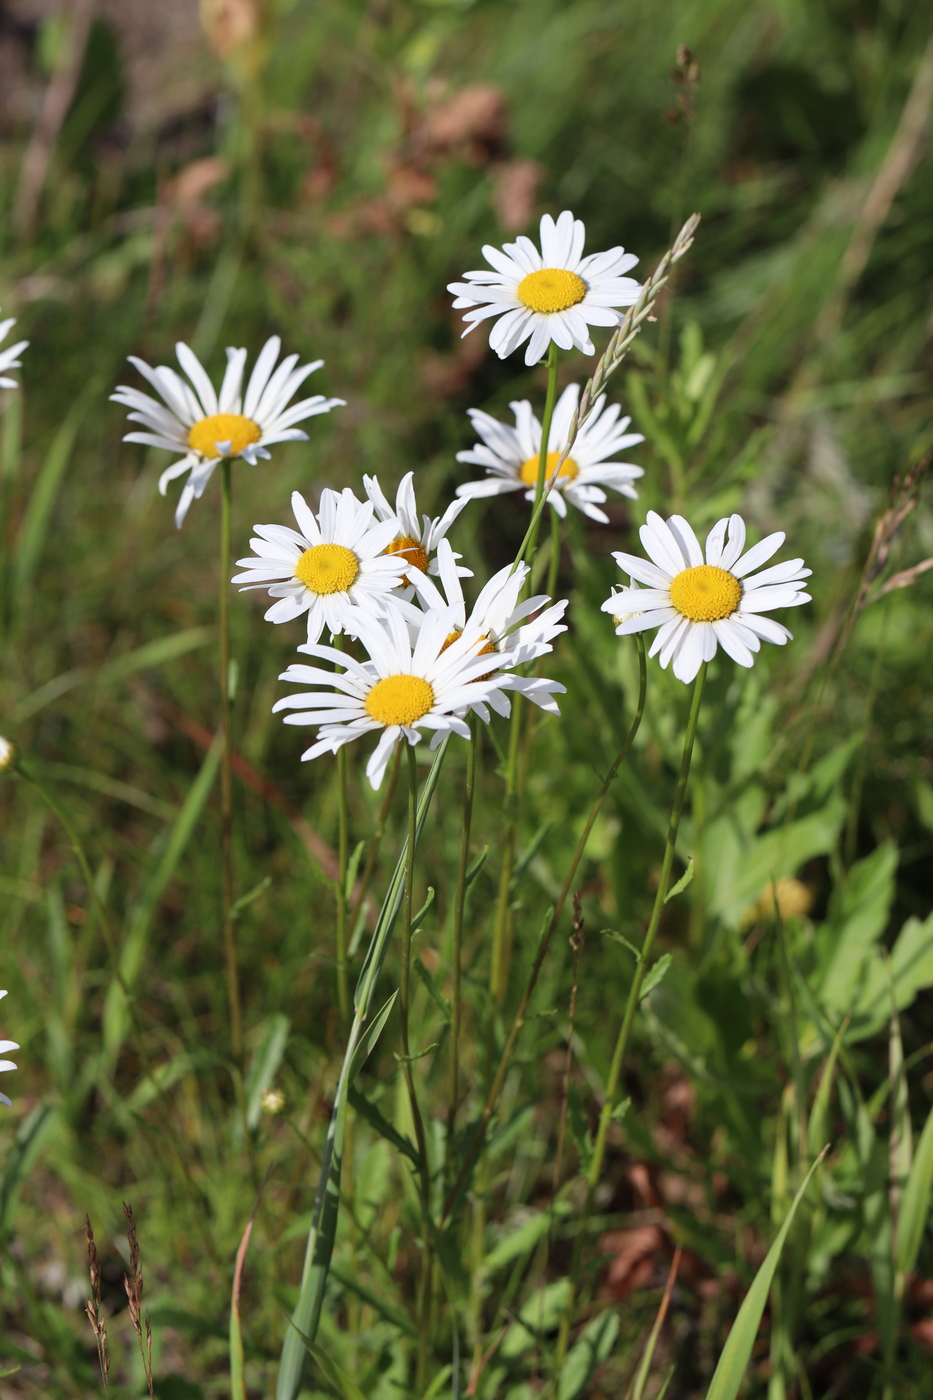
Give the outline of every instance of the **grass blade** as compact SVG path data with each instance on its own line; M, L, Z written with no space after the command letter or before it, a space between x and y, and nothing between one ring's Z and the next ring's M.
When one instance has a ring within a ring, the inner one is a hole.
M931 1111L923 1128L901 1198L897 1228L896 1259L898 1272L905 1274L913 1269L916 1263L928 1219L933 1191L933 1111Z
M705 1400L736 1400L747 1368L771 1286L784 1245L798 1207L818 1166L825 1156L825 1149L810 1169L796 1194L780 1230L744 1299L721 1354Z
M276 1400L296 1400L300 1388L306 1350L314 1345L337 1229L343 1149L350 1088L359 1049L365 1037L365 1023L402 900L407 848L406 838L381 908L354 995L354 1015L339 1079L325 1145L307 1244L299 1297L284 1339L276 1388ZM418 802L416 842L421 836L447 747L446 739L439 747Z

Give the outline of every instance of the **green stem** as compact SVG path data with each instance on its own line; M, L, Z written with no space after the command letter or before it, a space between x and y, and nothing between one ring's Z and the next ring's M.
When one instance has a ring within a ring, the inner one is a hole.
M338 877L336 897L336 953L338 1002L341 1024L345 1030L350 1022L350 998L347 959L348 935L348 903L347 880L349 862L348 817L348 767L346 746L340 746L337 755L338 806ZM338 648L342 649L343 637L336 640Z
M559 351L556 343L551 341L548 353L548 379L544 414L542 422L542 433L532 519L527 547L528 561L533 564L537 546L537 539L540 522L541 507L547 475L547 465L551 425L556 400Z
M238 1067L242 1060L242 1024L235 928L232 912L234 901L232 849L232 754L230 700L229 588L231 547L231 513L232 491L231 461L225 458L222 463L222 494L219 591L219 660L222 740L221 775L222 865L222 905L224 946L228 989L228 1007L232 1055Z
M639 695L635 714L624 744L615 759L598 791L573 856L563 885L552 913L543 933L519 1007L514 1019L474 1137L457 1179L446 1200L441 1220L442 1226L455 1206L470 1170L482 1146L488 1126L497 1105L517 1041L523 1027L528 1008L552 938L559 921L591 832L610 787L629 752L642 720L646 701L647 672L644 640L640 633L635 635L639 658Z
M560 562L561 538L561 519L557 511L552 508L551 513L551 551L548 570L547 593L552 602L556 593Z
M655 901L628 997L611 1064L591 1162L587 1175L587 1192L575 1240L569 1279L569 1291L561 1322L555 1364L554 1391L559 1389L562 1369L567 1351L584 1244L596 1189L600 1178L624 1060L649 963L669 887L680 821L685 799L707 667L704 661L695 681L678 779Z
M432 1258L430 1212L430 1171L425 1129L417 1099L412 1065L409 1028L413 882L417 832L417 764L414 746L407 745L409 782L408 835L402 914L402 964L399 997L403 1072L408 1093L419 1156L419 1171L423 1226L422 1271L416 1385L418 1394L423 1395L426 1385L430 1338Z
M448 1084L447 1163L451 1162L451 1150L455 1128L455 1122L459 1099L459 1044L461 1021L461 966L464 917L467 888L466 879L469 862L470 840L479 737L476 715L470 714L471 737L468 750L466 779L464 789L460 847L453 919L451 1011Z

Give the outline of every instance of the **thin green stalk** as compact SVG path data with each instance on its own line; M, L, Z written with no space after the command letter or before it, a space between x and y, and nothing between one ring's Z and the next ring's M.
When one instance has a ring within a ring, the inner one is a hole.
M446 1158L449 1166L459 1098L459 1044L461 1021L461 967L463 928L467 888L466 879L469 863L470 841L479 738L476 716L471 714L470 720L471 736L468 750L466 778L464 788L460 846L453 918L451 1008L448 1089L448 1110Z
M337 753L338 808L338 876L336 898L336 955L338 1003L341 1025L345 1030L350 1019L350 1000L347 959L348 935L348 901L347 880L349 860L348 777L347 750L342 745ZM343 637L337 640L338 648L342 649Z
M552 508L551 513L551 552L548 571L547 594L552 601L555 597L557 586L560 562L561 540L561 519L556 510Z
M636 633L639 661L639 693L635 714L624 744L613 762L595 798L572 859L562 888L542 936L519 1007L514 1019L474 1137L457 1179L447 1197L441 1220L442 1226L456 1204L469 1172L482 1146L488 1126L499 1099L517 1041L523 1027L528 1008L550 944L603 802L622 763L627 756L640 726L645 708L647 677L645 647L642 635Z
M400 746L396 745L395 754L392 761L386 790L375 827L367 849L363 872L357 883L357 888L349 919L350 937L355 937L360 911L369 889L387 823L392 800L397 783L401 756Z
M402 964L399 997L403 1073L408 1093L419 1156L419 1171L423 1226L422 1270L416 1381L417 1394L423 1394L426 1386L430 1338L432 1258L432 1242L430 1216L430 1171L426 1135L416 1093L412 1063L409 1032L413 886L417 828L417 764L414 746L407 745L409 784L408 821L405 880L402 910Z
M491 1002L494 1007L504 1002L511 948L511 889L522 804L520 773L523 704L519 695L515 693L512 703L505 797L506 826L502 837L502 860L494 918L489 980ZM526 551L530 562L534 561L546 480L550 432L557 392L558 348L552 340L548 354L548 379L532 519L516 564Z
M568 1295L560 1326L555 1365L554 1389L559 1391L561 1374L568 1346L583 1250L595 1193L601 1174L622 1068L651 955L669 887L680 821L685 799L707 668L704 661L695 681L678 779L664 853L660 879L649 923L633 978L612 1059L592 1157L587 1176L587 1192L576 1236L569 1277Z
M236 1065L241 1066L243 1046L238 964L233 913L234 897L232 850L232 754L230 700L229 593L231 544L231 513L232 491L231 461L225 458L222 463L222 494L219 589L219 658L222 736L221 775L222 859L222 901L224 946L228 989L228 1007L232 1056Z

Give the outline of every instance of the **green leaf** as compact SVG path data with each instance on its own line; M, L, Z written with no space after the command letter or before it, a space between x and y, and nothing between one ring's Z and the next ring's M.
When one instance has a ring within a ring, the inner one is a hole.
M933 1191L933 1111L931 1111L922 1131L902 1195L897 1221L896 1243L897 1267L901 1273L907 1273L915 1267L928 1219Z
M367 1398L344 1369L329 1357L292 1323L291 1325L298 1334L325 1380L345 1400L367 1400Z
M0 1239L6 1236L10 1230L20 1189L44 1144L57 1117L58 1110L49 1104L39 1104L30 1112L17 1129L13 1142L9 1150L0 1180Z
M451 1014L450 1007L439 991L431 975L420 958L416 958L414 965L416 973L424 985L430 997L441 1013L445 1020L449 1021Z
M282 1013L274 1013L261 1023L258 1040L245 1078L246 1112L247 1126L253 1131L259 1125L262 1109L262 1095L271 1085L281 1063L286 1047L291 1024L289 1017Z
M837 1032L825 1062L821 1079L809 1118L808 1127L808 1148L811 1156L815 1156L827 1143L829 1106L838 1053L849 1022L843 1021Z
M428 887L426 899L422 906L413 917L411 927L412 935L416 932L423 922L427 915L434 901L435 895L435 891L433 887Z
M664 903L667 904L669 901L682 892L690 885L694 877L695 865L692 855L688 861L684 874L668 892L665 897Z
M610 1310L603 1313L588 1323L579 1339L569 1351L563 1366L557 1400L575 1400L583 1391L594 1372L610 1355L619 1331L620 1320L617 1312Z
M555 1218L569 1214L571 1207L567 1204L562 1203L552 1211L541 1211L524 1220L518 1227L502 1237L484 1258L483 1269L486 1274L491 1275L514 1259L531 1252L547 1234Z
M251 890L236 900L230 910L230 918L234 921L239 918L243 911L247 908L267 890L272 885L272 876L267 876Z
M489 848L487 844L477 856L468 869L465 878L465 888L469 888L479 875L484 865L488 855Z
M640 950L623 935L611 929L604 929L602 932L603 936L607 937L624 947L634 956L637 962L641 962L642 955Z
M355 1112L372 1126L378 1133L412 1161L417 1167L420 1163L418 1152L414 1145L398 1131L384 1116L379 1109L356 1088L351 1086L348 1092L348 1100Z
M666 952L650 967L644 979L639 996L639 1001L643 1001L661 982L667 974L672 962L672 955Z
M721 1354L705 1400L735 1400L739 1393L756 1338L771 1286L786 1239L798 1207L817 1168L824 1158L822 1153L808 1173L796 1194L780 1230L744 1299Z
M350 1064L349 1081L352 1085L375 1046L380 1036L398 995L398 988L390 996L373 1018L365 1032L360 1038L356 1049Z
M95 378L81 391L57 431L39 470L21 526L12 569L12 598L20 605L39 563L59 488L68 465L78 430L90 404L95 401L99 384Z

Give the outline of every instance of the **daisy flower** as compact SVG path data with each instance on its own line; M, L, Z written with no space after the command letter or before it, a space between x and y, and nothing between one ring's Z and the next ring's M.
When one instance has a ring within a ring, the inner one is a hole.
M614 453L644 441L642 434L626 432L631 418L621 417L618 404L605 409L606 395L597 399L592 414L578 431L571 455L564 461L547 497L551 505L563 519L567 512L566 500L601 524L609 518L598 506L607 500L605 486L633 499L638 495L632 484L644 471L636 465L608 461ZM542 427L527 400L510 403L516 421L514 427L504 424L479 409L468 410L474 428L483 442L457 454L457 460L486 467L487 478L458 486L458 497L486 497L524 490L526 501L534 502L540 456ZM579 386L569 385L555 405L549 434L545 481L556 468L579 400Z
M323 688L284 697L273 706L274 711L288 710L284 723L296 725L318 725L317 741L301 755L303 760L311 760L371 732L380 736L365 770L374 790L380 787L392 749L404 739L412 745L420 742L422 730L433 731L432 749L450 732L469 739L469 729L462 716L466 709L492 696L500 682L488 674L489 661L477 651L483 638L472 628L450 638L455 629L451 609L430 609L413 641L401 611L389 612L380 623L361 615L357 632L370 656L364 663L330 646L307 644L298 649L313 657L347 669L337 672L297 663L289 666L279 679Z
M9 1052L20 1048L17 1043L7 1040L0 1040L0 1055L5 1054ZM15 1063L4 1059L0 1059L0 1073L10 1071L14 1071L18 1068ZM5 1095L0 1092L0 1102L12 1108L11 1100ZM0 990L0 999L4 998L8 993L4 990Z
M628 306L636 302L642 286L625 275L639 260L619 247L584 258L585 224L565 210L556 222L547 214L540 221L541 251L524 235L501 250L485 244L483 254L492 269L466 272L466 281L447 285L455 296L454 309L469 308L463 319L468 323L464 336L484 319L500 317L490 331L489 344L504 359L528 338L525 363L530 366L540 361L552 341L561 349L576 348L591 356L594 352L587 325L616 327L623 317L615 308Z
M16 748L14 744L4 736L0 735L0 775L12 769L16 759Z
M5 377L6 372L19 367L22 363L17 357L29 344L28 340L23 340L4 349L0 349L0 387L7 388L17 388L17 380ZM4 321L0 321L0 342L2 342L15 324L15 318L9 318Z
M660 627L648 655L658 655L663 669L673 660L673 673L683 682L693 681L703 662L712 660L719 644L736 663L750 668L762 639L782 646L793 636L782 624L760 615L773 609L801 605L811 598L797 586L812 573L797 558L752 574L784 543L784 532L775 532L744 553L747 527L736 513L717 522L707 537L705 557L693 530L684 518L674 515L667 522L651 511L639 535L651 562L617 551L613 557L634 583L614 593L601 607L615 617L617 636Z
M246 571L233 577L232 582L242 584L240 592L268 586L269 595L279 600L266 611L265 619L280 624L308 612L308 642L317 642L326 627L333 637L347 630L355 635L357 622L362 615L381 617L386 609L399 605L392 592L405 582L405 562L401 556L385 553L397 530L397 520L375 523L373 504L358 501L349 487L340 492L324 488L317 517L298 491L292 493L291 504L300 532L282 525L255 525L256 536L249 541L255 555L238 560L236 565Z
M414 472L409 472L403 478L398 488L394 510L384 495L376 477L363 476L364 489L381 522L394 520L398 534L388 547L388 553L401 555L408 566L424 573L438 573L435 556L439 542L444 538L465 505L466 500L454 500L441 517L433 519L424 514L419 521L413 484ZM461 576L472 577L471 571L461 566L457 571Z
M345 402L316 394L289 406L289 402L308 376L323 365L322 359L299 367L297 354L289 355L275 368L281 346L280 337L269 338L259 355L243 395L242 388L247 356L246 349L227 348L227 368L218 394L193 351L184 343L176 344L176 356L190 384L169 366L152 367L132 355L129 360L160 396L162 403L132 387L120 385L110 399L131 409L128 420L142 424L147 431L128 433L123 440L185 454L161 474L158 491L164 495L169 482L186 472L190 473L176 508L175 522L179 529L193 500L200 497L220 460L241 458L253 466L270 456L267 448L274 443L307 439L307 434L295 425Z

